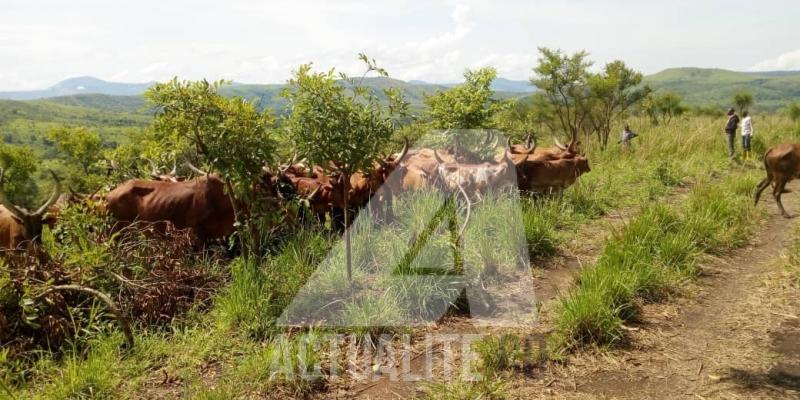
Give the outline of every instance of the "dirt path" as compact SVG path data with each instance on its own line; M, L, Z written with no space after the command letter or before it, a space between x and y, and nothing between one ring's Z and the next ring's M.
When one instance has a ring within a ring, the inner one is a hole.
M643 398L674 399L678 398L709 399L800 398L800 290L791 284L782 266L781 255L791 244L795 227L800 219L787 220L779 216L773 204L769 201L769 216L754 236L750 246L725 257L712 260L703 266L701 278L688 291L694 295L663 304L645 305L641 325L632 328L629 348L607 352L583 352L571 357L565 366L558 366L536 378L515 380L514 396L530 398L592 398L637 399ZM791 210L800 210L800 202L797 196L784 196Z

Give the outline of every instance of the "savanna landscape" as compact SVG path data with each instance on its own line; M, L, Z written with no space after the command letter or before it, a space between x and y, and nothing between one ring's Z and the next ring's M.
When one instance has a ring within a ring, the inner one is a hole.
M356 51L343 65L328 66L330 61L295 63L279 83L241 83L236 76L218 80L173 75L146 83L122 83L85 76L69 78L46 89L0 91L0 398L19 399L530 399L674 399L791 399L800 397L800 202L791 179L800 174L800 148L780 144L800 143L800 72L784 68L743 72L717 68L665 68L645 74L625 57L607 59L584 50L563 50L557 46L537 46L522 80L505 78L503 62L459 65L457 80L441 83L406 78L402 65ZM752 116L752 150L744 153L739 117ZM726 131L735 112L734 152L726 148ZM452 20L464 22L460 4Z

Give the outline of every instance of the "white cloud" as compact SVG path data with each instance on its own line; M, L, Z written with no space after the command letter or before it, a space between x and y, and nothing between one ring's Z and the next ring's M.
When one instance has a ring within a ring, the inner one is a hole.
M765 60L758 63L749 69L756 71L783 70L800 70L800 49L787 52L782 54L775 58Z
M556 47L569 52L587 49L598 66L617 58L648 74L672 66L779 69L799 68L797 51L757 63L795 47L796 22L786 10L796 6L796 0L778 0L757 6L759 18L746 27L748 34L737 39L737 51L731 51L728 35L730 22L754 5L732 4L745 0L723 0L660 2L621 0L506 0L487 3L475 0L307 0L296 2L229 0L222 6L212 0L174 1L141 0L110 5L97 0L70 1L40 0L36 2L8 1L0 15L0 58L3 62L0 90L44 89L68 76L92 75L102 79L141 82L169 79L223 79L256 83L283 83L300 64L313 61L317 69L333 68L354 75L364 71L355 54L365 52L396 78L444 82L460 81L464 69L492 65L504 78L523 79L530 77L539 46Z
M163 62L159 62L153 63L141 69L140 72L145 74L154 72L165 69L169 64L170 63L165 62L161 61Z

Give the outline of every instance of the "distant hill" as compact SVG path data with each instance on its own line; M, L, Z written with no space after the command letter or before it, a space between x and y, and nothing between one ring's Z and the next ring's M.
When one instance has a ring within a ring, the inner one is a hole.
M92 77L84 76L64 80L44 90L5 92L0 92L0 99L19 100L31 100L74 95L79 94L100 94L120 96L130 96L142 94L153 83L124 83L110 82Z
M644 81L654 89L678 92L689 104L698 105L717 105L721 107L731 106L733 95L739 91L750 91L754 96L756 109L775 110L784 107L788 102L800 100L800 71L746 72L741 72L719 69L681 68L672 68L646 77Z
M23 92L0 92L0 99L25 100L37 100L61 105L76 106L112 112L135 113L141 112L144 105L143 93L151 84L131 84L107 82L94 78L85 77L66 80L46 90ZM252 84L235 82L221 87L220 92L226 96L239 96L251 101L255 101L260 109L270 108L279 113L284 112L286 107L286 100L280 96L285 84ZM420 81L407 82L395 79L382 77L365 78L365 85L376 90L379 97L383 95L381 89L393 87L400 89L406 99L411 105L412 111L419 111L424 105L424 97L453 86L454 84L433 84ZM496 98L503 99L525 96L535 89L526 81L516 81L499 78L495 82Z

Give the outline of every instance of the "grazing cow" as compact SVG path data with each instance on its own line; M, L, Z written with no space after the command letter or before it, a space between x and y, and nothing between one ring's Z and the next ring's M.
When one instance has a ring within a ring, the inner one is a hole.
M560 191L573 184L581 174L590 172L588 160L582 156L576 156L572 158L565 158L554 160L527 160L517 165L517 176L520 189L525 191L534 192L545 192L551 189Z
M478 196L489 188L494 187L508 183L512 183L514 170L515 167L509 155L508 149L506 149L502 161L495 164L486 162L478 164L464 164L452 162L447 162L441 158L436 150L434 150L434 156L437 163L436 174L439 183L446 189L453 191L463 191L470 195L474 194Z
M759 183L755 195L755 204L757 205L763 191L771 184L773 184L773 196L783 216L789 218L790 216L785 210L781 200L782 193L786 192L785 187L787 183L800 175L800 144L780 144L767 150L764 156L764 166L767 174L766 178Z
M369 172L357 172L349 176L346 182L342 179L340 174L328 174L324 168L316 165L309 169L301 164L290 163L290 165L281 169L280 181L293 187L294 195L304 198L308 202L309 208L322 220L326 213L331 213L335 224L342 226L341 216L345 206L345 190L347 194L347 209L356 209L366 206L374 195L380 195L381 207L376 211L382 214L384 206L390 211L392 199L392 189L383 185L392 186L387 182L402 179L393 177L393 172L397 170L408 151L408 141L399 154L388 156L377 161Z
M5 195L3 189L4 170L0 169L0 248L9 249L16 249L25 243L29 243L39 238L44 225L52 225L55 221L54 217L48 213L50 209L60 197L60 182L56 175L51 171L55 184L54 191L50 198L38 209L34 212L18 207L10 202Z
M235 219L234 206L229 195L225 193L223 181L216 174L209 174L200 177L180 182L156 181L133 179L125 182L110 192L105 197L109 213L122 223L130 223L135 221L158 222L169 222L179 229L189 229L202 242L227 236L233 233Z

